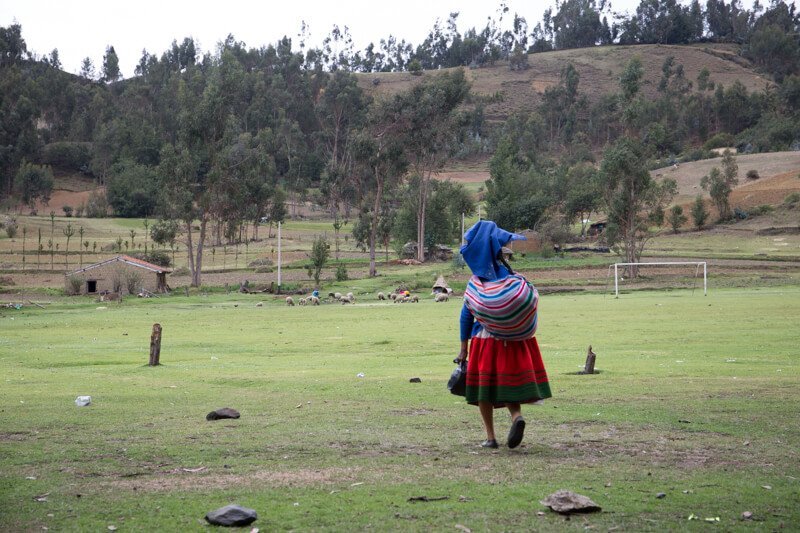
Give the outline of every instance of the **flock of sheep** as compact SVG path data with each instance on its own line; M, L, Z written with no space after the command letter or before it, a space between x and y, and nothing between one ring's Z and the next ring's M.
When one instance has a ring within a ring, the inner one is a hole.
M413 295L400 292L392 292L387 295L382 292L378 292L377 299L381 301L386 301L391 300L395 303L417 303L421 300L418 295ZM338 292L328 294L330 303L338 302L343 305L350 304L354 304L356 300L354 295L351 291L345 295ZM301 297L296 303L301 306L312 305L320 305L320 298L316 296ZM450 299L447 293L434 293L434 302L446 302ZM291 296L287 296L285 300L287 306L295 306L295 299Z

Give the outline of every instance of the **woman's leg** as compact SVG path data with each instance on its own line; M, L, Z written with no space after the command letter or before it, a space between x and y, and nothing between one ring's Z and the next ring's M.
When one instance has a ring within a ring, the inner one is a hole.
M492 403L487 401L479 401L478 403L480 412L487 436L487 440L495 440L495 436L493 420L493 413L494 407Z
M525 421L521 414L521 407L519 403L508 403L507 407L511 415L512 422L507 441L509 448L516 448L521 442L523 438L525 426Z

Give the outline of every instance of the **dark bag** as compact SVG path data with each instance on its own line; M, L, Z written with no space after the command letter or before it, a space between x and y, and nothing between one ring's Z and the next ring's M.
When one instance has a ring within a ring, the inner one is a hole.
M447 387L453 395L466 396L466 385L467 363L466 359L465 359L458 363L456 367L453 371L447 385Z

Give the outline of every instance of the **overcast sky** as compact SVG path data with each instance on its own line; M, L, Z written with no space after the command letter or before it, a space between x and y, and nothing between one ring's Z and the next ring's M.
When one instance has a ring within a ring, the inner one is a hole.
M445 22L450 12L459 11L459 32L474 27L482 30L489 16L496 18L500 0L407 0L395 1L373 0L289 0L277 1L234 0L229 2L202 0L132 0L128 2L91 0L0 0L0 26L6 27L18 21L29 50L43 56L57 48L64 69L77 74L83 57L90 57L99 72L106 47L112 45L117 53L123 76L130 77L143 49L160 56L175 41L191 35L203 52L215 50L216 44L230 33L249 47L258 47L274 43L285 35L291 37L296 45L302 20L310 26L311 44L318 45L335 24L349 27L357 50L362 50L370 42L376 43L391 34L417 45L425 38L437 18ZM507 20L516 12L525 17L531 28L539 21L544 10L555 2L545 1L504 0L510 9ZM615 0L615 11L638 6L638 0Z

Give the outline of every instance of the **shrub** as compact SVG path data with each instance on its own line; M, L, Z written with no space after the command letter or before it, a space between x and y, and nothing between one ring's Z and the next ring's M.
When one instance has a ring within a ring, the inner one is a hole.
M680 228L688 219L683 213L683 208L678 205L673 205L669 212L668 220L671 227L674 233L678 233Z
M800 204L800 193L794 192L786 196L783 202L785 206L789 208L793 208Z
M248 264L248 267L252 268L265 267L272 267L274 264L272 260L268 258L257 258Z
M64 213L65 217L72 217L73 211L73 207L68 205L63 205L62 209Z
M336 281L342 282L343 281L347 281L349 278L347 269L345 263L339 263L336 269Z
M83 285L83 281L80 277L76 276L68 276L67 295L76 295L81 294L82 289Z
M154 242L160 245L165 246L174 242L178 234L180 228L178 222L174 220L168 220L160 219L150 227L150 236Z
M752 216L759 216L763 215L768 214L774 211L774 206L767 204L763 204L758 206L751 209L749 213Z
M130 254L132 257L143 260L156 265L164 267L169 267L171 264L171 258L169 253L164 250L157 250L153 249L147 253L135 252Z
M266 266L258 266L254 268L254 272L257 273L269 273L273 272L273 268L265 265Z
M88 166L91 160L91 156L90 149L91 143L83 142L56 142L45 145L42 149L42 161L46 164L65 169L80 171Z
M184 266L177 268L171 273L176 276L185 276L190 274L190 271L188 267Z
M751 214L738 206L734 208L733 214L735 219L742 220L748 219L750 215Z
M140 288L142 277L140 273L132 270L128 270L125 274L124 279L126 288L129 294L137 294Z
M107 216L108 208L108 203L104 193L100 192L92 192L89 197L86 204L85 213L88 218L103 218Z
M752 169L747 171L746 175L747 179L754 180L756 180L760 178L760 176L757 170Z
M16 235L18 230L18 224L12 220L5 223L5 231L9 239L13 239Z
M707 140L703 146L704 150L709 150L733 146L735 143L735 139L732 134L723 132L724 133L719 133Z
M698 195L695 200L692 207L691 214L695 226L698 230L702 230L708 220L709 214L705 207L702 197Z

